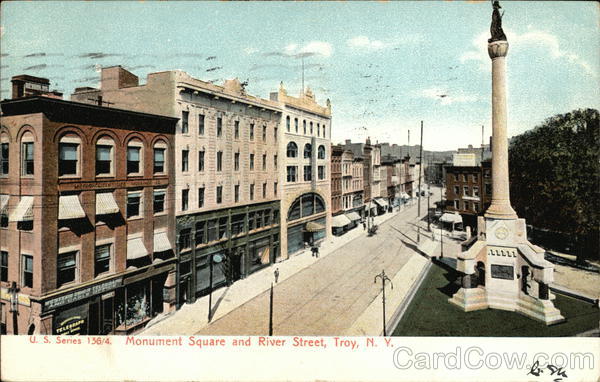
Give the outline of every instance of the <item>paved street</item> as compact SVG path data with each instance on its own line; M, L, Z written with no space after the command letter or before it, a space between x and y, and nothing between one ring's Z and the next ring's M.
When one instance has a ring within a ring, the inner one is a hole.
M416 239L416 233L413 221L416 211L416 204L381 224L376 235L372 237L362 236L351 241L294 275L276 285L274 292L274 335L340 335L359 317L381 292L381 283L374 284L374 276L384 269L391 279L405 265L411 256L420 256L413 248L411 241ZM197 334L210 335L216 334L227 335L264 335L268 333L269 292L266 291L202 329Z

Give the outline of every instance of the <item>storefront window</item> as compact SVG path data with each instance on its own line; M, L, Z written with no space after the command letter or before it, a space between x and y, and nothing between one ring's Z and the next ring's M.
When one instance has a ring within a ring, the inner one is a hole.
M150 303L149 288L147 283L140 283L131 285L127 289L127 294L126 313L125 322L127 326L132 326L142 321L150 315Z
M212 219L208 221L208 242L210 242L218 239L217 232L217 219Z

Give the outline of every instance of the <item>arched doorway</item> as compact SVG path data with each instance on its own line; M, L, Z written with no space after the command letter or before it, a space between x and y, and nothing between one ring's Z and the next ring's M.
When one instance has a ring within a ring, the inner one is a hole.
M477 273L478 285L485 286L485 264L481 261L477 263L476 268Z
M287 217L288 227L287 235L288 243L288 254L296 253L311 244L317 243L324 239L326 234L325 230L326 220L326 204L322 197L316 193L305 193L294 200L289 209Z

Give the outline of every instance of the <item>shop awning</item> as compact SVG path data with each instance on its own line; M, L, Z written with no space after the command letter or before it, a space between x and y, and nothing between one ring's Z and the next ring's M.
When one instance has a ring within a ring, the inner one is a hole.
M361 216L356 212L352 211L354 212L352 212L345 214L351 221L361 220Z
M169 241L168 237L167 232L154 232L154 252L160 252L167 251L172 249L171 243Z
M127 260L133 260L141 258L149 254L146 248L143 243L143 239L141 238L128 239L127 244Z
M441 216L440 221L447 223L462 223L463 221L461 215L453 213L445 213Z
M17 206L10 216L9 215L9 220L18 222L29 221L33 220L33 196L22 196Z
M4 215L7 214L8 206L9 195L3 194L5 195L0 195L0 215Z
M317 232L324 229L326 228L322 225L318 223L314 222L307 222L306 225L305 230L308 232Z
M381 207L383 208L387 208L388 207L388 203L385 199L381 198L375 198L374 201L377 204Z
M339 215L335 216L334 216L332 220L332 226L337 228L346 226L347 225L351 223L351 221L346 215L342 214Z
M58 218L59 220L70 219L75 219L84 218L86 215L80 203L78 195L64 195L59 197L59 211Z
M403 192L401 194L401 198L406 199L410 199L410 197L407 193Z
M119 212L119 208L115 200L112 192L105 193L96 193L96 215L101 215L114 214Z

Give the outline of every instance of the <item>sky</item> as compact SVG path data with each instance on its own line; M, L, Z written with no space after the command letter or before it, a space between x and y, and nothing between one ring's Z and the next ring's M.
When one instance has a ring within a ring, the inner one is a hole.
M283 82L290 95L301 93L303 66L305 86L310 87L321 105L329 98L332 104L332 142L337 143L347 139L362 141L369 135L372 141L407 144L410 129L411 144L418 144L420 123L424 124L423 145L427 150L451 150L481 143L483 125L486 143L491 131L491 62L486 52L492 8L490 1L312 2L247 2L143 1L2 2L0 18L0 99L10 98L10 77L25 74L50 78L52 89L63 91L67 100L76 87L99 85L99 70L102 66L121 65L140 77L142 84L150 72L180 69L199 79L220 84L226 79L235 77L248 82L247 92L265 98ZM508 135L517 135L540 124L548 117L580 108L600 108L600 8L596 2L530 1L502 1L503 25L510 46L507 58Z

